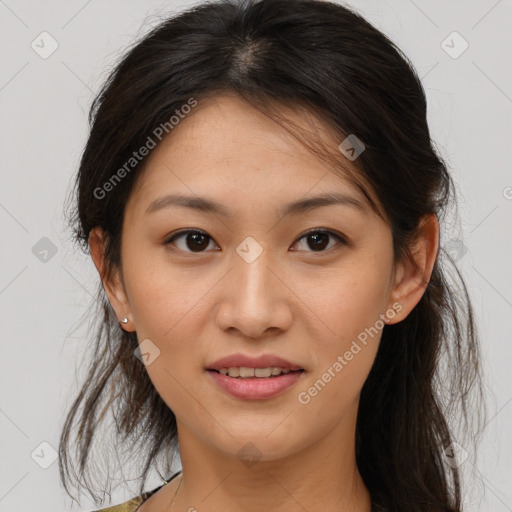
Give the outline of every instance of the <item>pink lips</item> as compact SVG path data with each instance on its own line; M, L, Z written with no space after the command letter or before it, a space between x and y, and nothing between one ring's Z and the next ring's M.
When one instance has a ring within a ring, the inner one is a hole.
M280 357L270 354L265 354L258 357L253 357L242 354L234 354L220 359L206 366L206 370L216 370L218 371L223 368L236 367L261 368L272 367L279 367L292 370L293 371L303 369L300 365L288 361Z
M209 369L207 372L219 387L233 396L244 399L258 400L271 398L280 394L294 385L301 377L305 373L302 371L293 371L289 373L267 378L236 378L221 374Z
M304 372L301 366L274 355L270 354L265 354L257 357L253 357L242 354L234 354L222 358L206 366L207 373L220 388L233 396L244 399L260 400L274 397L278 395L291 387L300 379ZM288 373L266 378L255 377L249 378L237 378L219 373L219 369L231 367L265 368L272 367L278 367L290 370Z

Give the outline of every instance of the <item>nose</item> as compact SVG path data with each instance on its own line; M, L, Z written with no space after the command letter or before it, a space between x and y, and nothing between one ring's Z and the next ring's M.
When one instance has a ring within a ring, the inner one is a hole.
M293 294L277 265L268 257L268 251L264 250L254 261L247 260L235 253L233 259L233 266L225 277L221 286L221 299L216 314L217 326L226 331L232 330L237 331L245 338L257 339L289 329L293 319L290 301Z

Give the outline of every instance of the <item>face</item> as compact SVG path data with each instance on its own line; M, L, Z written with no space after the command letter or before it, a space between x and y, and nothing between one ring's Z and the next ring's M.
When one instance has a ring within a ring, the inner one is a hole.
M391 229L371 208L363 193L346 179L342 170L337 174L282 127L238 97L227 95L204 101L154 149L136 183L125 210L121 247L122 267L121 280L109 288L109 297L120 318L129 317L125 330L136 331L143 352L149 352L147 372L159 394L177 417L178 429L225 454L236 455L248 442L256 446L263 460L273 460L293 454L354 424L361 389L375 358L384 322L392 323L400 317L397 301ZM264 355L277 356L303 369L283 384L271 384L272 377L243 398L228 391L218 382L234 379L209 370L217 360L235 354L257 357ZM307 120L297 115L295 121L302 126L309 122L334 152L340 141L317 120ZM342 196L341 202L291 209L288 205L327 194ZM216 203L219 209L174 203L169 196L179 195ZM341 155L341 165L351 164ZM269 395L268 388L280 391Z

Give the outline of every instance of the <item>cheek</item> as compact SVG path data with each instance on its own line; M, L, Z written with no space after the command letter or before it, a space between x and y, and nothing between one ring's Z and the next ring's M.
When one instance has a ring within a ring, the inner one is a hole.
M207 293L215 284L215 279L195 268L180 267L170 264L164 251L142 250L130 252L127 249L123 266L129 300L138 335L140 340L147 338L154 339L160 344L172 344L173 334L181 331L188 330L189 336L193 338L193 330L198 327L198 313Z
M321 417L324 428L337 424L343 416L351 411L355 414L360 392L375 360L381 337L383 325L380 315L385 313L386 302L385 283L381 283L383 288L376 287L379 275L367 272L360 275L354 274L352 279L339 279L334 287L330 288L329 296L323 298L320 316L321 320L319 331L312 334L315 345L315 362L313 370L301 388L297 390L297 402L302 410L302 428L315 430L315 418Z
M318 340L324 339L327 345L339 350L343 349L361 333L375 326L381 315L385 313L389 299L389 286L392 261L391 257L385 258L369 253L345 260L343 265L334 270L330 270L315 280L314 287L307 280L297 281L305 287L298 290L298 295L303 297L308 308L317 318L317 324L325 335L315 334ZM377 327L382 327L378 321Z
M314 312L315 321L310 322L310 326L315 325L310 334L315 346L315 357L314 372L307 384L315 383L311 389L302 389L305 393L303 404L313 401L324 403L331 399L340 406L331 410L332 415L339 414L341 409L357 397L371 368L377 352L384 324L382 317L387 311L392 258L390 249L387 258L375 251L344 262L344 266L317 282L317 286L303 291L309 309ZM319 400L315 400L316 395L323 397Z

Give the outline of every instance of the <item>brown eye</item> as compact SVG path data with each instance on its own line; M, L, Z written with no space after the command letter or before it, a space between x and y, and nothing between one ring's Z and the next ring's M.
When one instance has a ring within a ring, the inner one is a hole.
M174 235L164 243L165 245L172 244L176 246L180 250L187 252L203 252L209 246L209 242L212 241L211 237L204 232L196 230L185 230L187 231L182 231ZM185 239L185 244L180 247L174 242L180 239Z
M341 236L331 231L325 230L313 230L303 235L299 240L306 239L306 244L311 250L311 252L324 252L326 248L329 244L329 239L330 237L334 238L339 241L343 245L348 245L347 241ZM329 249L333 247L331 246Z
M171 244L181 251L191 253L197 253L206 252L210 244L213 240L207 233L197 230L185 230L175 234L164 242L164 246ZM343 245L349 245L345 238L338 234L328 230L317 230L310 231L302 236L299 241L305 239L308 249L298 249L310 252L325 252L333 247L333 245L329 246L330 239L335 239ZM181 242L181 246L175 242L178 240L184 240L185 243Z

